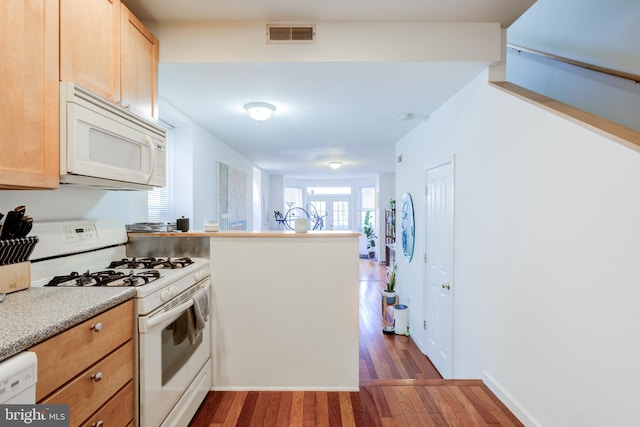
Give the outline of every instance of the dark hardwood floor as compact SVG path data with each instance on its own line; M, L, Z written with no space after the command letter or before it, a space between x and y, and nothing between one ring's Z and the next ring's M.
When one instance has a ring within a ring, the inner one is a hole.
M330 392L308 391L284 392L253 391L235 392L210 392L191 423L190 427L235 426L358 426L364 427L413 426L523 426L480 380L443 380L428 358L421 353L410 337L382 334L382 318L380 300L380 291L386 282L385 267L368 260L360 260L360 392Z

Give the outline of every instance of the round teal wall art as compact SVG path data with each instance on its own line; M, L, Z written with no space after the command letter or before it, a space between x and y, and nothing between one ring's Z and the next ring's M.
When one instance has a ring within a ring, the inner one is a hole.
M409 193L405 193L402 197L401 214L401 235L403 252L405 259L409 262L413 259L415 237L414 218L414 210L411 196Z

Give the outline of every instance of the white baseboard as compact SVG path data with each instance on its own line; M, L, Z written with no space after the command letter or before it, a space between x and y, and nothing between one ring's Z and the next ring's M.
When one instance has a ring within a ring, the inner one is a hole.
M532 414L529 413L523 405L519 402L486 371L483 371L483 381L487 386L498 398L516 417L521 422L528 427L543 427L541 423L534 418Z

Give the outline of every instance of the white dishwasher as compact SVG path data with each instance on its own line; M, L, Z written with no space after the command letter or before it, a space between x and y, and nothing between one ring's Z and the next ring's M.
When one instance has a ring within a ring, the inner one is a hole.
M35 404L35 394L37 378L37 357L35 353L25 351L0 362L0 404Z

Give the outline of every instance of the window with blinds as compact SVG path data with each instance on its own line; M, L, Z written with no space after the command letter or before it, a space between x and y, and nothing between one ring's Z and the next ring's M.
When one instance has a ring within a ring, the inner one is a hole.
M148 222L157 222L170 223L175 222L176 217L174 208L173 187L173 133L170 126L164 125L167 129L167 144L166 186L162 188L155 188L148 192Z

